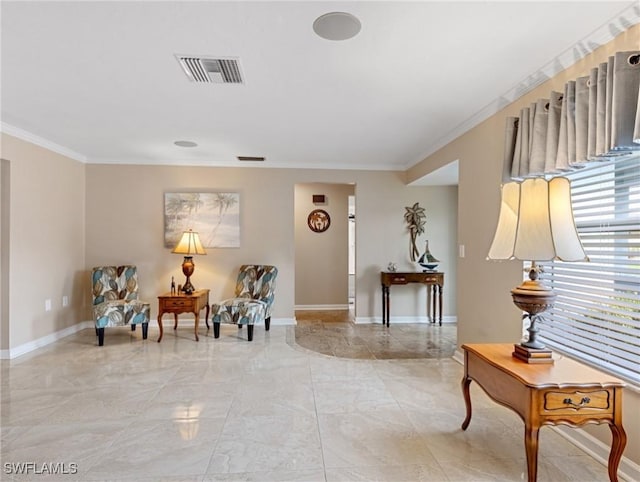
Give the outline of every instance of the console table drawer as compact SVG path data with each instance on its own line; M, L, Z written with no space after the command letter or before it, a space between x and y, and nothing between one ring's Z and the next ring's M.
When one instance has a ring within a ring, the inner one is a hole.
M404 284L408 283L408 281L406 277L400 276L394 276L389 279L389 282L392 284Z
M192 307L194 306L194 301L191 299L166 299L161 301L164 309L169 310L173 308L183 308L181 309Z
M383 272L381 276L382 285L387 285L415 283L420 283L433 285L434 284L443 284L443 273L422 273L418 272L396 273Z
M549 391L544 393L542 409L544 413L563 414L574 415L583 410L593 413L594 411L606 413L612 411L612 393L607 390L582 391L580 390L570 390L566 391Z
M438 277L434 277L436 276L432 277L425 277L424 280L425 283L438 283L439 281Z

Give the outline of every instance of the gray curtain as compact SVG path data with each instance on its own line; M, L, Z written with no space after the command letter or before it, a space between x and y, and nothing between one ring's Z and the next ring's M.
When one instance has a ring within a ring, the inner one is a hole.
M590 161L612 160L621 156L640 154L640 51L619 52L590 71L588 75L566 83L563 92L551 92L548 99L540 99L528 107L522 108L518 117L510 117L506 119L503 181L559 173L578 168Z

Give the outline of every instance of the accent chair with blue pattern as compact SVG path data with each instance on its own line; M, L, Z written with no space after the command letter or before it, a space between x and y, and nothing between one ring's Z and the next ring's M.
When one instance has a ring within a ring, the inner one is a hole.
M135 331L136 325L141 323L143 339L147 339L150 310L150 303L138 300L138 283L136 266L127 265L125 266L104 266L92 268L92 279L93 315L99 346L104 346L104 328L109 327L131 325L131 330Z
M235 290L235 297L211 305L211 319L214 329L214 337L219 339L221 323L232 324L237 324L239 328L247 324L248 341L252 341L254 325L264 322L266 331L270 329L271 311L274 299L274 295L278 270L275 266L267 265L244 265L240 267Z

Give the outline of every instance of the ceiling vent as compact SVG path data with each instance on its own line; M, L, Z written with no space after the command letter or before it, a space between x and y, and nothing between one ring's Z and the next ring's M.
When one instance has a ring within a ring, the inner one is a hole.
M244 156L237 156L237 159L240 161L256 161L260 162L265 161L265 157Z
M235 58L208 58L175 54L175 56L179 62L188 78L192 81L200 83L221 83L242 84L243 81L240 69L239 60Z

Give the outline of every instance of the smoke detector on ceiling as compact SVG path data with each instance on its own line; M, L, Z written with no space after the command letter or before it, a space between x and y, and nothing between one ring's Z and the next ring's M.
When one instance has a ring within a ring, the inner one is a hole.
M204 83L221 83L242 84L243 80L240 68L239 59L235 58L223 58L203 57L175 54L176 59L178 60L188 78L193 82Z

